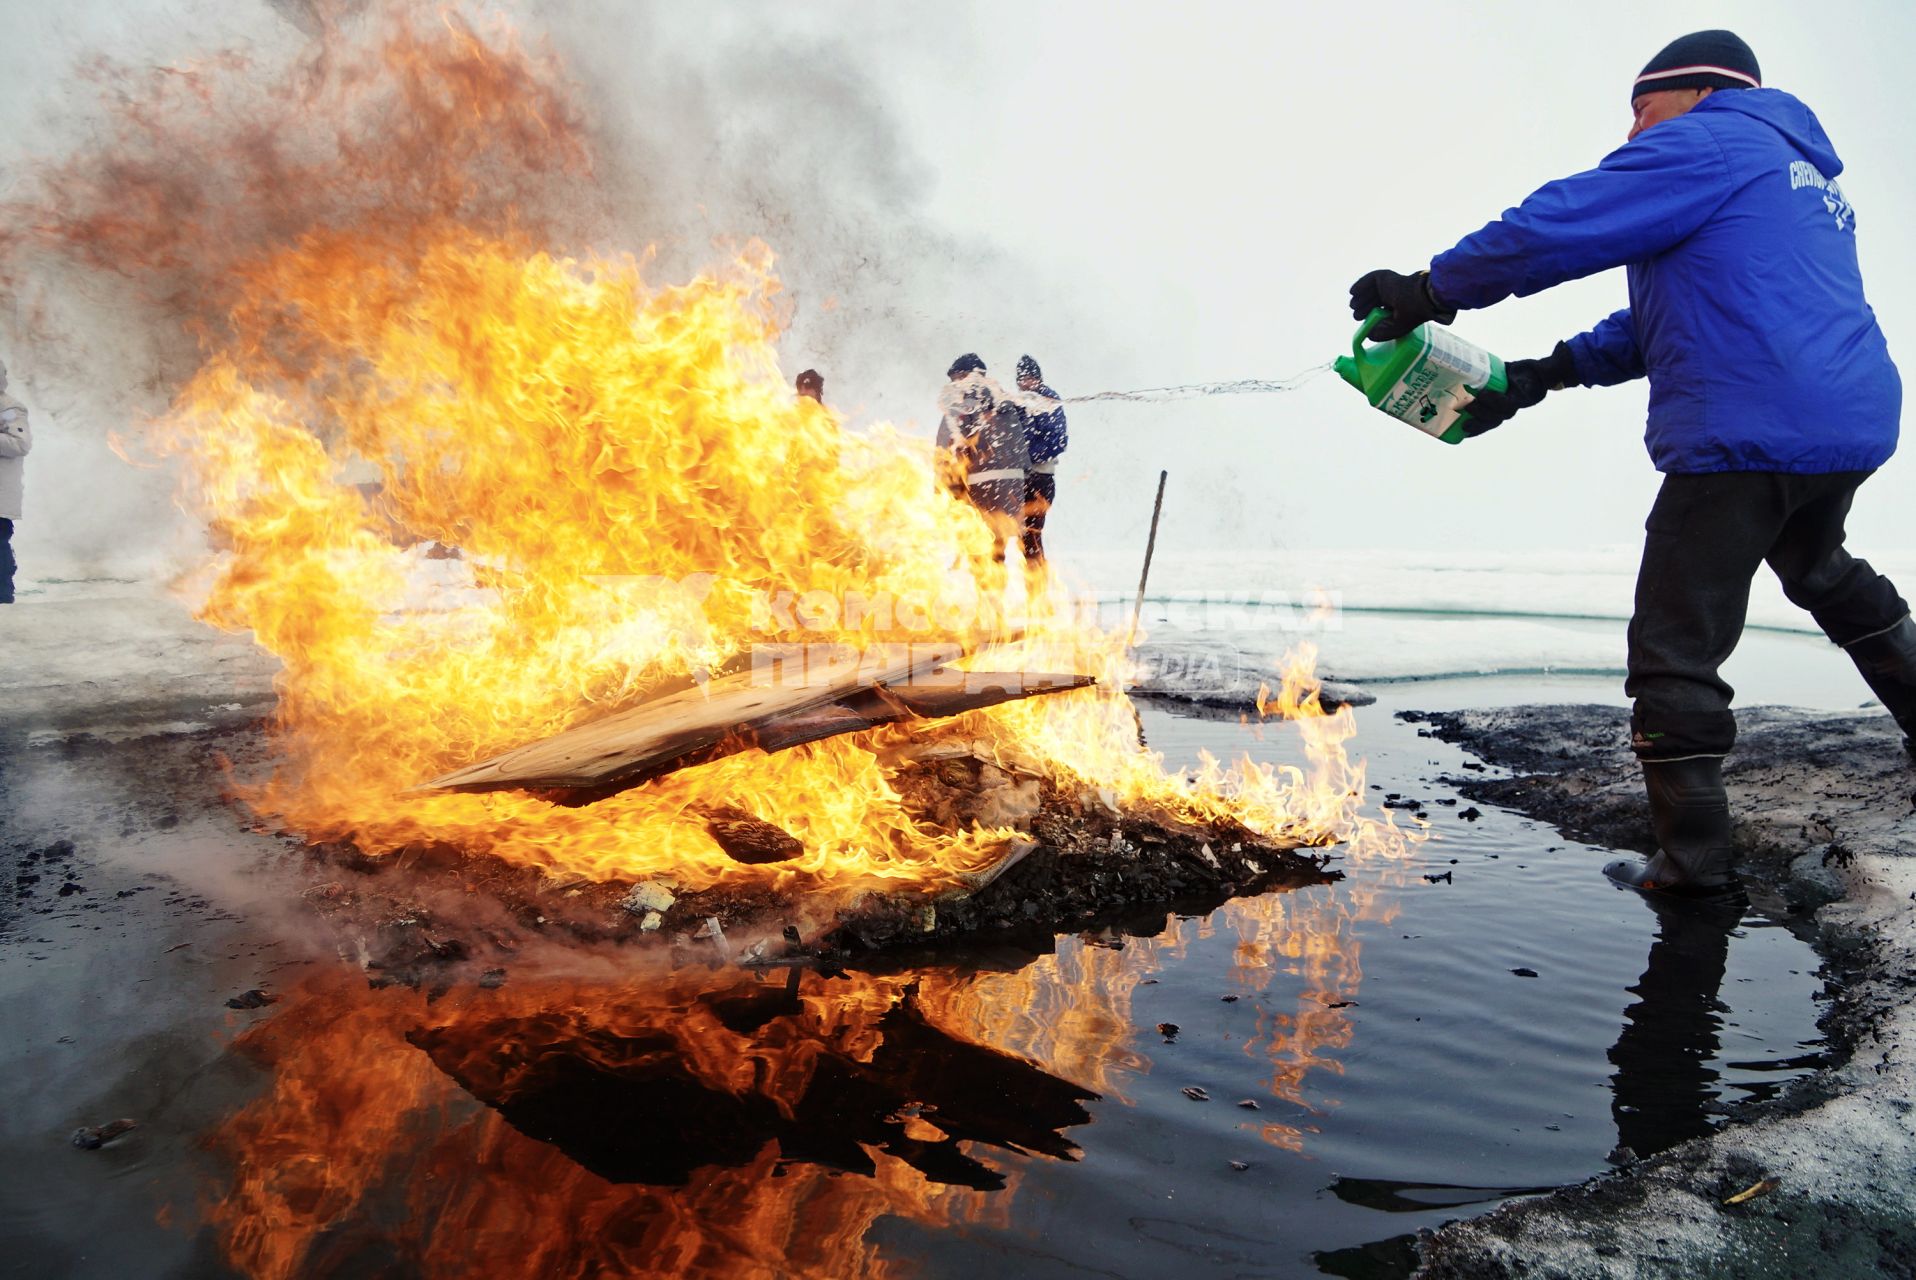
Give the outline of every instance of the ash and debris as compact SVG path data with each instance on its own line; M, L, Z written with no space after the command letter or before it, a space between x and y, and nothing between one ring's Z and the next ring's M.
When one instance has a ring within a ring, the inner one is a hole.
M929 735L891 756L892 779L915 820L937 829L960 830L978 824L1016 827L1032 838L1010 842L997 862L958 885L854 890L753 861L791 854L796 841L743 809L707 815L741 859L738 882L697 889L665 877L609 882L553 874L441 843L418 843L374 857L346 842L310 844L291 831L251 834L275 872L272 892L320 925L325 947L364 969L375 984L440 987L507 981L514 964L541 943L662 947L684 962L833 966L880 952L999 936L1048 950L1056 934L1089 928L1150 929L1152 913L1207 911L1236 895L1337 879L1330 854L1257 835L1229 821L1195 823L1166 812L1122 808L1113 794L1090 787L1062 788L978 740ZM263 720L232 716L213 728L149 734L126 740L72 734L17 748L98 784L89 805L62 809L59 832L9 831L10 910L93 907L84 848L135 831L163 831L187 846L197 823L242 834L253 819L227 795L232 781L266 765L271 750ZM234 1009L256 1009L276 998L269 987L227 991Z
M1740 739L1725 768L1744 874L1754 893L1778 893L1825 959L1835 996L1820 1023L1834 1051L1833 1065L1792 1085L1774 1100L1737 1109L1730 1126L1643 1161L1620 1149L1617 1171L1419 1237L1417 1277L1429 1280L1541 1277L1791 1276L1805 1280L1916 1275L1916 1013L1909 1004L1916 977L1916 775L1898 732L1885 714L1825 715L1780 707L1739 712ZM1580 841L1647 852L1653 847L1636 763L1628 750L1627 712L1610 706L1534 706L1408 716L1435 737L1465 746L1506 777L1478 768L1452 780L1464 795L1547 821Z
M812 964L830 967L886 950L942 945L979 935L1048 940L1059 932L1121 925L1151 911L1207 911L1235 895L1335 880L1328 854L1261 836L1229 820L1195 822L1164 811L1121 808L1112 793L1089 787L1064 787L994 756L983 741L934 738L893 755L891 780L915 821L955 832L974 824L1019 827L1033 838L1009 842L997 863L960 884L940 888L848 889L792 871L773 885L759 875L707 888L687 888L670 876L608 882L562 877L440 844L413 844L388 855L370 858L346 842L305 847L313 884L303 895L313 911L336 929L342 947L380 983L443 986L504 966L531 941L669 946L685 960L758 965ZM724 819L734 830L759 820L733 813Z
M133 1119L121 1118L96 1126L81 1126L72 1133L69 1144L82 1150L97 1150L139 1126Z
M0 709L10 712L3 745L21 764L14 791L30 776L90 779L88 795L38 797L43 822L14 824L1 846L12 891L0 914L96 911L104 894L88 890L86 869L110 848L140 863L158 832L173 865L140 865L148 874L205 873L246 901L266 897L286 928L364 968L374 983L440 988L471 981L496 985L542 940L575 949L603 944L670 948L684 962L833 965L882 951L947 946L968 935L1007 936L1048 951L1057 933L1083 929L1151 930L1170 912L1204 912L1239 894L1337 879L1327 854L1260 837L1231 823L1193 824L1166 812L1120 811L1116 796L1089 787L1067 791L986 744L930 731L886 761L914 819L938 830L1007 826L1030 834L967 883L936 890L875 888L852 896L779 865L801 851L797 839L742 806L702 814L716 842L741 865L738 883L696 890L661 877L617 884L553 875L442 844L422 843L373 857L345 842L312 846L293 832L263 832L228 795L232 781L271 766L264 663L225 702L198 687L155 689L147 702L129 701L128 687L100 685L64 669L0 688ZM251 841L272 887L235 884L231 857L204 858L205 838L214 830L231 833L215 842ZM244 983L223 993L245 1012L256 998Z

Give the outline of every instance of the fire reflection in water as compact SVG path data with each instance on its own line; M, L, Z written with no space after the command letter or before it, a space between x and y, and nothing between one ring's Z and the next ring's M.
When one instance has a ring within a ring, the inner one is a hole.
M1337 1071L1359 975L1357 923L1390 915L1380 893L1350 895L1347 884L1236 901L1206 920L1160 920L1119 947L1073 938L1011 970L934 966L890 974L685 968L604 982L513 976L508 986L431 995L398 987L371 991L356 972L318 976L237 1045L273 1072L270 1088L207 1139L233 1173L212 1198L211 1224L231 1265L253 1277L401 1272L431 1276L484 1274L887 1275L902 1264L882 1253L871 1228L887 1216L934 1227L1010 1227L1021 1176L1030 1159L1076 1160L1080 1149L1067 1135L1103 1095L1120 1104L1150 1069L1131 1007L1138 985L1213 933L1235 934L1236 980L1260 1007L1246 1050L1273 1063L1269 1100L1292 1104L1296 1116L1257 1126L1276 1145L1297 1150L1310 1126L1312 1070Z
M385 1262L427 1276L647 1274L887 1274L865 1234L885 1214L939 1225L1003 1220L1004 1209L985 1194L1008 1180L960 1144L1072 1158L1076 1149L1059 1131L1086 1122L1092 1094L1010 1055L954 1037L926 1021L909 979L805 974L769 986L741 971L683 970L614 986L532 981L432 998L406 989L366 990L356 976L334 975L312 985L281 1015L244 1036L241 1049L274 1068L272 1088L213 1134L210 1145L234 1164L234 1183L211 1213L228 1261L249 1276L329 1275Z

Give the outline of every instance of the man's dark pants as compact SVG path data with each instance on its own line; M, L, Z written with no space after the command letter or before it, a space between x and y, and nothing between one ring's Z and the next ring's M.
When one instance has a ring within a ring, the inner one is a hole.
M1648 521L1629 640L1626 694L1633 698L1633 748L1646 761L1728 753L1735 736L1730 687L1718 674L1744 628L1751 580L1767 561L1791 602L1807 610L1833 643L1844 646L1892 627L1910 610L1891 582L1844 549L1844 523L1856 490L1873 472L1854 471L1818 475L1748 472L1666 476Z
M16 562L10 545L13 531L13 520L0 517L0 603L14 603L14 577L16 569Z
M1056 477L1054 473L1033 471L1028 474L1024 495L1022 544L1024 557L1027 562L1041 561L1044 557L1042 538L1047 514L1055 499Z

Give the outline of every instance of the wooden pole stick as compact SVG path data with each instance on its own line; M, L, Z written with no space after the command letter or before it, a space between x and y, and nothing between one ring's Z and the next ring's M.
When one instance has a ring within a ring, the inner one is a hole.
M1142 605L1144 601L1149 570L1153 556L1168 471L1161 470L1154 505L1146 551L1132 620L1126 646L1127 651L1134 642L1139 623Z

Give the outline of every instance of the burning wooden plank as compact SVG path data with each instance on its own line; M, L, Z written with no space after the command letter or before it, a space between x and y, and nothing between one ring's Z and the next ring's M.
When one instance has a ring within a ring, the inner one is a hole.
M876 682L902 681L952 660L953 652L942 650L914 654L871 671L850 670L836 676L787 682L754 670L735 672L613 714L434 779L416 789L469 791L633 785L661 773L745 749L757 729L828 704Z
M1054 673L967 672L941 670L915 674L907 683L889 684L880 681L826 705L782 716L754 728L752 740L732 749L754 746L768 753L850 732L856 732L901 720L943 718L1017 699L1085 687L1096 682L1094 676Z
M561 806L584 806L663 775L752 748L769 753L902 720L944 718L1010 700L1080 688L1096 682L1094 677L1076 674L937 672L916 675L910 684L888 685L880 682L828 704L781 715L736 730L708 746L662 760L603 783L582 785L554 785L537 788L545 798Z
M912 717L929 719L940 718L1028 697L1086 687L1096 682L1094 677L1078 674L1003 672L976 672L941 670L917 678L903 686L887 686L875 691L901 705Z
M741 671L653 700L436 778L413 790L488 791L506 789L542 790L562 803L588 803L671 772L753 748L775 751L904 719L945 717L1015 699L1084 687L1095 680L1087 675L937 671L959 654L949 649L916 652L878 668L851 661L795 684L768 679L759 671Z

